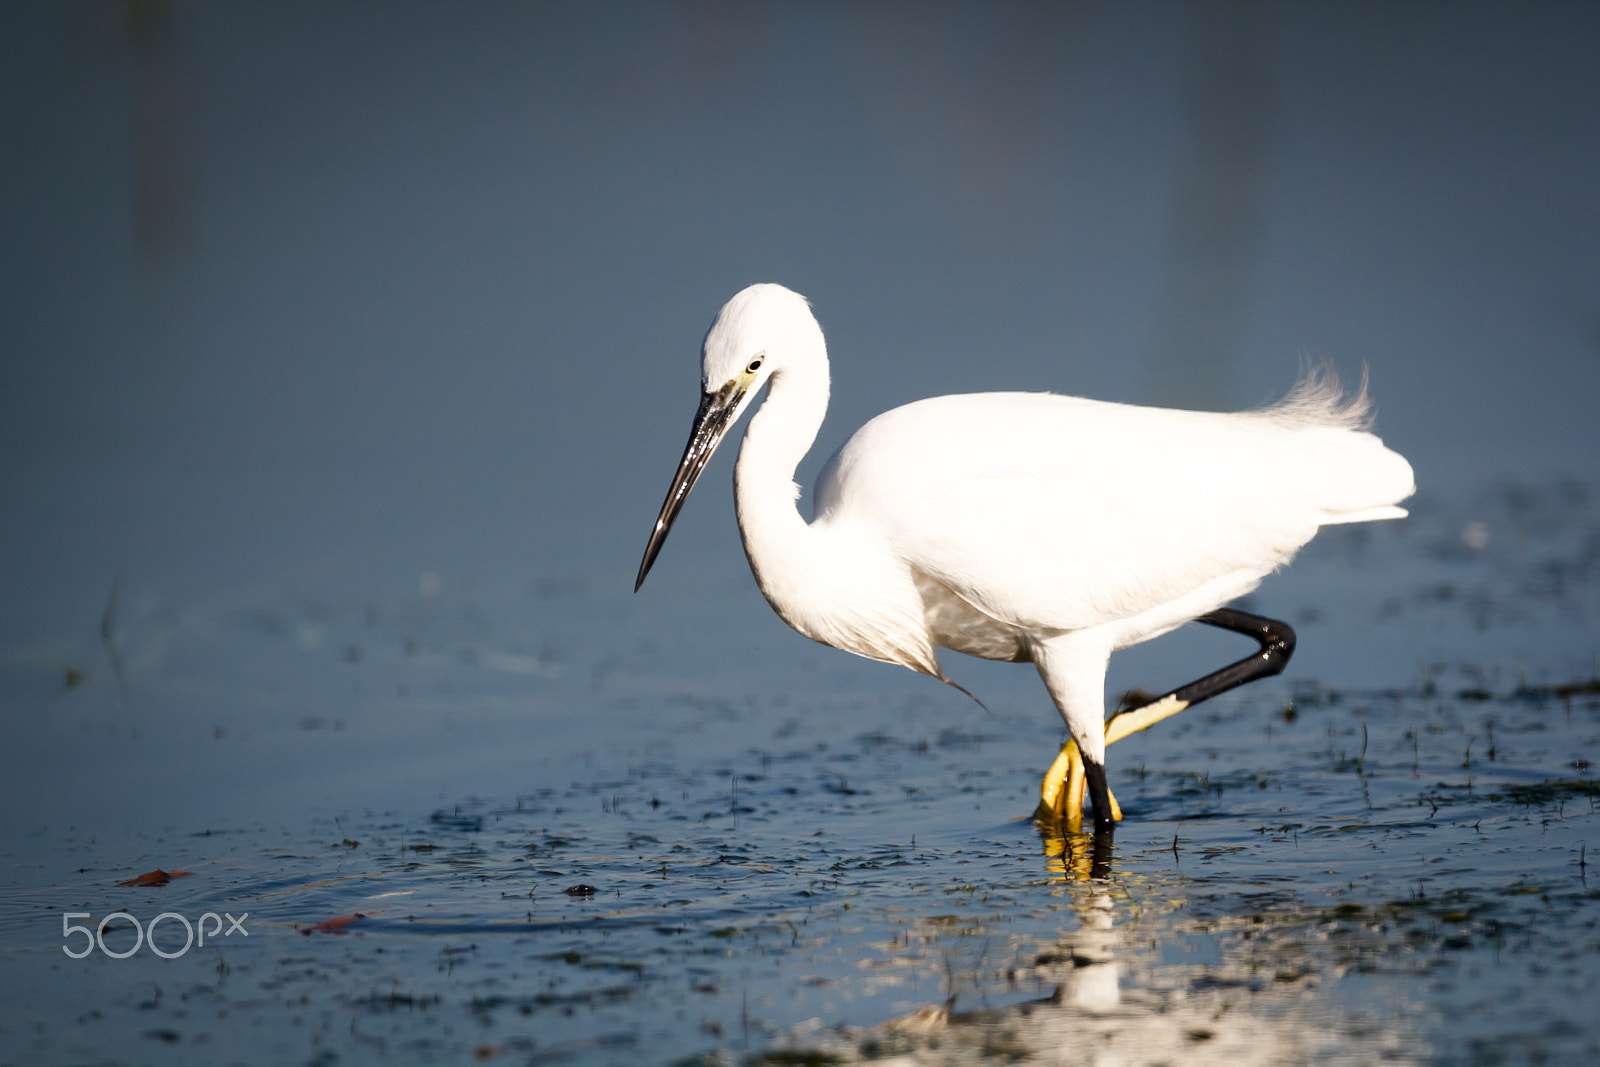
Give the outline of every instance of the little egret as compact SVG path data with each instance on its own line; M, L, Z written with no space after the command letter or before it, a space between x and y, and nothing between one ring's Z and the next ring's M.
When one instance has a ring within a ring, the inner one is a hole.
M1283 669L1295 643L1288 625L1225 607L1287 561L1325 525L1404 517L1398 503L1415 491L1410 465L1369 433L1366 389L1347 399L1329 374L1312 370L1277 404L1254 412L1212 413L1133 406L1050 394L994 393L942 396L909 403L871 419L830 458L817 478L810 524L798 512L794 471L815 440L828 404L830 379L823 333L805 298L780 285L759 283L740 292L723 307L703 341L701 399L687 446L644 553L634 590L642 585L688 495L723 438L766 385L768 395L745 432L734 474L737 519L749 565L767 602L788 625L815 641L945 680L935 646L983 658L1034 663L1070 734L1041 786L1041 813L1062 815L1076 829L1086 789L1101 833L1122 817L1105 781L1105 745L1220 692ZM1110 652L1159 636L1192 619L1253 636L1260 652L1107 722L1104 716L1104 680Z

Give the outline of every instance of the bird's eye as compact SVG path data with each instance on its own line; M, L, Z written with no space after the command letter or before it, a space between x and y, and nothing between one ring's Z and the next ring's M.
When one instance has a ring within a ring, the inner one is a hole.
M747 373L752 374L756 373L760 368L764 358L759 356L749 363L746 369Z

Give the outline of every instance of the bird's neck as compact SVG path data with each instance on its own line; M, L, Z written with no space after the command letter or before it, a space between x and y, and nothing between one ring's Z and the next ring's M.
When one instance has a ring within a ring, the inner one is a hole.
M810 636L801 607L808 586L823 565L817 546L818 533L801 517L797 505L800 489L793 479L796 468L813 443L825 415L830 391L825 357L812 366L791 366L770 378L767 397L749 422L735 470L735 496L739 527L747 557L762 593L783 619Z

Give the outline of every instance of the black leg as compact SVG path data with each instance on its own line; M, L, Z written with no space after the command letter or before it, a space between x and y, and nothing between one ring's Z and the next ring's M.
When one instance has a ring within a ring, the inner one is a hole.
M1149 703L1120 712L1107 721L1107 744L1111 743L1188 707L1253 680L1278 674L1286 667L1295 647L1296 639L1292 628L1286 623L1229 608L1221 608L1199 617L1197 621L1253 637L1260 643L1260 651L1220 670L1179 688Z
M1260 651L1143 705L1122 710L1106 721L1105 742L1110 744L1200 702L1254 680L1283 672L1297 643L1293 629L1286 623L1230 608L1220 608L1199 617L1198 621L1256 638ZM1104 766L1084 757L1083 762L1084 777L1094 810L1096 837L1109 841L1115 822ZM1049 820L1059 814L1042 800L1036 817ZM1061 783L1064 789L1071 790L1070 781ZM1069 753L1065 746L1058 761Z
M1096 838L1112 834L1115 826L1104 765L1085 756L1083 760L1087 788L1094 812Z
M1296 646L1296 637L1292 628L1283 622L1229 608L1221 608L1199 617L1197 621L1256 638L1260 645L1260 651L1175 691L1172 696L1192 705L1251 681L1281 673L1286 666Z

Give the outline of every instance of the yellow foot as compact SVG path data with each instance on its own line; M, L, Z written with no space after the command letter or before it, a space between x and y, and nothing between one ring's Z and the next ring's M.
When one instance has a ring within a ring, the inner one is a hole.
M1078 832L1081 826L1083 805L1086 791L1086 778L1081 754L1075 740L1068 738L1042 781L1040 803L1035 817L1062 820L1070 832ZM1120 806L1108 788L1112 819L1119 822L1122 818Z
M1075 741L1068 738L1042 781L1040 802L1035 814L1036 819L1062 820L1070 831L1077 832L1081 825L1086 782L1081 755ZM1117 714L1105 724L1105 738L1108 745L1150 726L1185 709L1190 704L1169 694L1149 704ZM1107 787L1114 822L1123 820L1120 806Z

